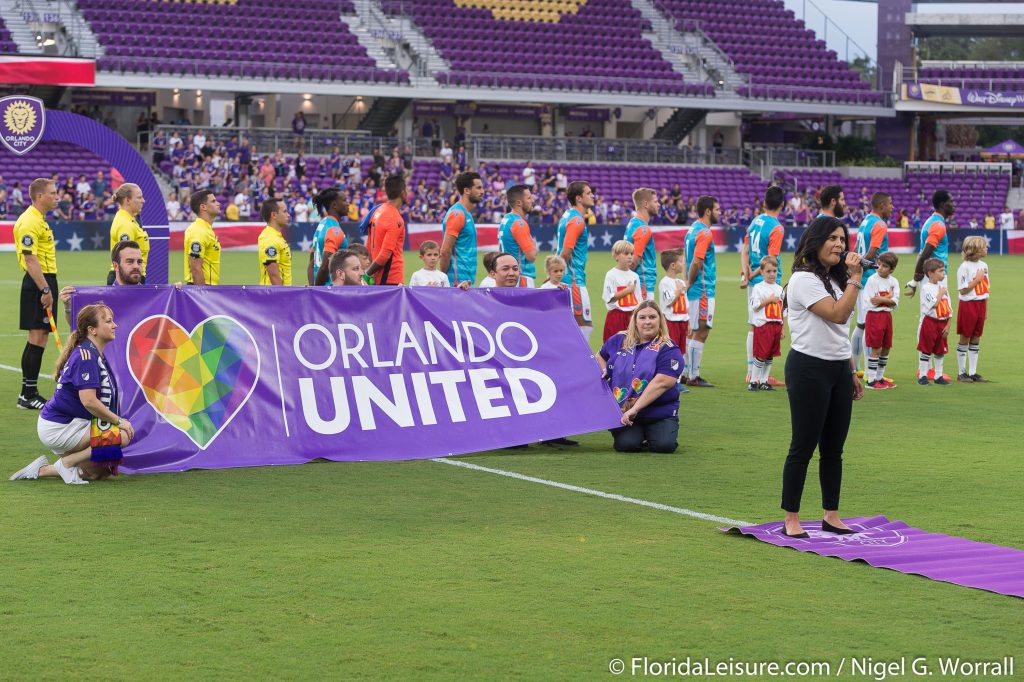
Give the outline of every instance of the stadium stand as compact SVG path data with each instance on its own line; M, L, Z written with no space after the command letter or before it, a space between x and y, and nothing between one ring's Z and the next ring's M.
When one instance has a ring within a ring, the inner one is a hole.
M922 82L962 88L991 89L1021 89L1024 85L1024 63L1017 62L998 65L988 65L984 66L969 64L958 65L954 63L944 67L922 67L917 70L917 79Z
M235 2L188 3L163 0L78 0L78 6L106 52L96 65L100 71L148 73L175 75L197 74L216 77L393 83L409 83L408 71L379 68L340 17L339 11L355 11L350 0L326 3L321 0L292 0L285 9L272 0L239 0Z
M691 31L699 27L733 60L736 70L750 77L750 85L741 87L739 93L747 97L875 104L883 104L883 94L871 91L871 85L865 81L820 40L779 0L657 0L663 11L676 19L678 28Z
M7 29L2 17L0 17L0 53L17 53L18 51L17 47L11 36L10 32Z
M65 205L59 208L68 210L68 219L102 219L105 212L109 218L117 209L111 209L104 204L114 205L108 194L112 192L110 170L110 165L88 150L68 143L46 141L39 143L32 153L23 157L15 155L4 147L0 147L0 202L0 213L9 217L18 214L23 206L29 203L28 191L30 183L37 178L57 176L59 193ZM102 173L106 196L88 197L89 192L78 192L74 187L82 181L91 186L97 179L97 173ZM15 200L15 185L21 190L23 204L19 205ZM65 187L70 180L71 192L65 192Z
M998 215L1006 204L1010 176L1005 173L985 173L981 172L939 173L910 167L904 178L866 177L843 178L838 171L817 170L787 171L776 175L778 179L802 194L812 194L825 185L838 184L844 187L847 203L853 210L854 218L867 212L871 193L881 191L892 194L896 215L891 222L895 226L900 211L905 212L912 225L915 216L925 219L932 213L931 196L936 189L943 188L951 192L957 204L954 223L965 227L972 218L982 225L986 214Z
M546 0L542 2L493 2L489 0L383 0L382 7L391 14L408 13L451 66L451 71L436 76L442 85L606 91L611 92L644 92L671 95L713 95L714 87L706 83L687 83L641 34L645 24L641 13L627 0L589 0L585 3Z

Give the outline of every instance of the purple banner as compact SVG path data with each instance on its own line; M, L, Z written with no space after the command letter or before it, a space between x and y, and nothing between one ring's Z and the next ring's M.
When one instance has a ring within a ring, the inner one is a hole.
M119 330L105 352L121 388L121 413L134 424L137 439L125 450L124 471L142 472L302 463L319 457L339 461L416 459L474 452L616 427L620 413L571 315L566 291L512 289L464 290L398 287L318 288L132 286L80 288L73 297L73 309L101 300L112 308Z
M958 537L932 533L911 527L901 521L890 521L884 516L843 519L850 528L859 531L855 534L839 535L821 531L820 522L801 523L810 538L798 539L785 536L782 531L783 524L779 522L722 530L752 536L763 542L850 561L860 560L874 566L922 576L936 580L1011 596L1024 597L1024 550L973 541Z
M90 89L72 91L72 104L88 106L94 105L135 106L151 107L156 105L156 93L151 91L137 91Z
M565 113L566 119L572 121L578 121L599 122L608 121L610 117L609 109L605 108L577 107L568 109Z

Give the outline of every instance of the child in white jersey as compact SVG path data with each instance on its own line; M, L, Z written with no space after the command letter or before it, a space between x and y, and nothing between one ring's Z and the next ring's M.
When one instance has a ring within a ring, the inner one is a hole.
M892 274L898 264L898 257L893 252L885 252L877 257L878 270L866 281L862 299L865 303L865 321L864 342L868 350L867 370L865 380L869 389L881 390L894 388L896 383L883 377L892 345L893 331L892 311L896 309L899 301L900 287L898 280Z
M439 245L434 240L426 240L420 245L419 255L424 267L412 274L409 285L415 286L449 287L449 282L446 274L441 272L437 269L440 251Z
M962 252L964 259L957 272L957 286L959 293L959 301L957 319L957 332L959 336L957 350L958 372L957 382L965 383L981 383L986 381L977 371L978 357L980 353L980 341L985 325L990 287L987 264L982 260L987 254L987 242L983 236L970 236L963 241Z
M763 280L755 285L750 294L751 319L754 326L753 346L754 364L748 391L773 391L776 389L767 382L774 358L781 354L780 346L783 333L783 289L776 281L778 270L777 259L771 256L764 256L760 262L760 270Z
M946 288L941 284L946 276L944 263L935 257L924 262L925 279L920 288L921 300L920 309L922 317L919 332L919 385L928 385L929 381L927 377L929 366L934 357L935 383L941 385L951 384L943 375L943 359L948 350L947 340L952 312L951 304Z

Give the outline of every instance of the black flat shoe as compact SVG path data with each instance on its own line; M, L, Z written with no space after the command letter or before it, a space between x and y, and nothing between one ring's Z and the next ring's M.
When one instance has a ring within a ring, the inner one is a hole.
M828 532L840 535L856 534L858 531L847 528L840 528L833 526L822 519L821 526L821 531Z
M805 539L810 537L807 532L803 532L795 534L789 534L786 530L784 526L782 529L782 534L786 537L796 539Z

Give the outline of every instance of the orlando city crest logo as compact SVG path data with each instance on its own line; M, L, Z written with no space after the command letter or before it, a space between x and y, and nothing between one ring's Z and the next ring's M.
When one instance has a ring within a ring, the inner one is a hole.
M18 155L23 155L31 151L42 138L45 125L45 112L44 103L38 98L18 95L0 98L0 139L6 148Z

